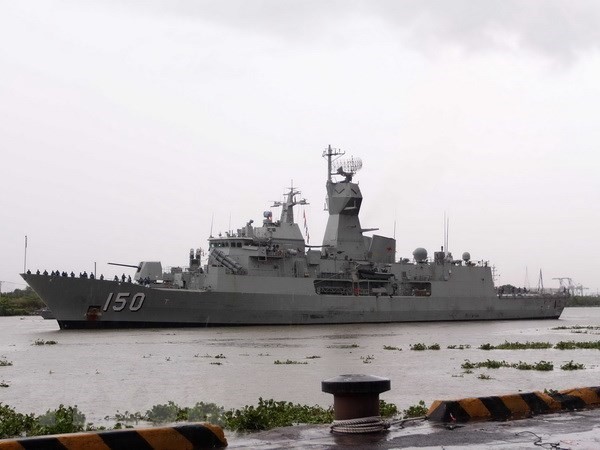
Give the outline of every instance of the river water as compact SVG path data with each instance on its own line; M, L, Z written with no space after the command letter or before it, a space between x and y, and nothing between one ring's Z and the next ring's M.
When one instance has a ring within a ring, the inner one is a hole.
M182 406L192 406L198 401L213 402L226 408L255 404L259 397L326 406L332 405L332 396L321 392L321 381L341 374L354 373L383 376L391 378L391 389L380 397L403 409L423 399L428 406L434 399L449 399L467 396L497 395L525 391L599 385L600 350L481 350L477 347L484 343L499 344L505 341L600 341L600 328L575 334L572 329L554 330L553 327L591 326L600 327L600 308L566 308L560 320L544 320L399 324L131 330L60 331L55 321L36 317L0 317L0 359L12 362L11 366L0 367L0 380L9 386L0 388L0 402L16 408L19 412L40 414L61 404L75 405L96 425L106 424L104 417L119 411L145 411L154 405L172 400ZM510 362L547 360L555 364L551 372L523 371L511 368L477 369L471 374L464 374L460 366L463 360L484 361L488 358ZM586 365L585 370L563 371L559 366L570 360ZM411 351L410 344L440 344L441 350ZM33 345L36 340L57 341L57 345ZM463 350L446 347L460 344L472 346ZM295 362L299 364L275 364L276 360ZM385 350L383 346L397 347L403 350ZM492 379L479 379L480 374L489 375Z

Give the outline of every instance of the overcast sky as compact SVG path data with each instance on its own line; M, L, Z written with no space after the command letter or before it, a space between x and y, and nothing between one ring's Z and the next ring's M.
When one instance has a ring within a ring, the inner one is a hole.
M312 245L320 243L328 215L324 210L326 164L320 154L329 143L364 161L358 177L364 198L361 219L363 227L380 227L379 234L392 236L395 221L398 257L409 257L419 245L433 253L443 242L443 215L450 216L449 248L456 257L468 250L474 260L487 260L498 268L499 283L525 284L527 271L531 287L536 286L541 268L546 287L559 286L553 277L570 277L595 293L600 287L600 207L600 1L347 1L195 1L0 1L0 131L1 179L0 276L3 292L22 286L24 235L28 235L27 268L89 272L97 261L98 271L110 276L123 272L105 264L110 261L135 264L142 260L161 260L165 266L186 265L189 248L206 247L213 214L215 234L260 218L292 181L311 204L305 208Z

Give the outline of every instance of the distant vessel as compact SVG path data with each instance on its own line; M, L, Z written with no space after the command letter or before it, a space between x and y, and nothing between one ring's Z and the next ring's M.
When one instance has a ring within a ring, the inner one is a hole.
M161 262L140 262L132 282L74 277L25 273L21 275L53 312L61 328L105 328L367 323L431 321L525 319L557 319L564 309L568 294L502 293L494 288L492 272L487 263L473 263L467 251L457 260L442 249L429 258L426 249L416 248L412 258L395 259L396 239L377 235L365 236L365 232L377 230L361 228L359 213L363 198L358 184L351 181L362 165L359 159L340 159L344 152L329 147L322 154L327 160L327 208L329 216L322 246L308 246L295 219L293 206L307 204L292 187L283 202L273 204L282 208L280 220L273 220L271 211L264 211L262 225L254 227L252 219L236 231L209 238L209 255L207 264L201 265L201 250L190 250L188 268L177 267L163 273Z

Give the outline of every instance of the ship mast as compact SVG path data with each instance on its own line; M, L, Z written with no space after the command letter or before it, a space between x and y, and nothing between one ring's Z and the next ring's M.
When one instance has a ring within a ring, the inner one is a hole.
M272 207L282 207L281 217L280 219L281 223L286 223L293 224L294 222L293 206L298 205L308 205L309 203L303 198L299 200L296 200L296 196L302 193L293 187L293 179L291 185L288 192L283 194L286 196L286 200L282 202L280 201L274 201Z
M337 174L332 172L332 162L339 157L344 155L346 153L339 149L335 149L328 145L328 148L323 152L322 156L327 157L328 167L328 183L332 183L332 175ZM332 157L336 157L333 160Z

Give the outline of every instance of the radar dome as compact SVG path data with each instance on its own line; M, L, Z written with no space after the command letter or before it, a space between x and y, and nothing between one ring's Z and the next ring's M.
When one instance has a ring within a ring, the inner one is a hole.
M468 262L470 260L471 256L469 252L464 252L462 255L462 257L463 261Z
M427 250L423 248L419 247L413 251L413 255L414 259L418 262L425 262L427 259Z

